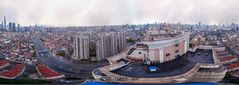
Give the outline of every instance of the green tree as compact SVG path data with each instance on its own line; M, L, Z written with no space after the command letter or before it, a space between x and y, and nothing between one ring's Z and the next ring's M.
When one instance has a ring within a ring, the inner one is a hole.
M128 44L129 43L135 43L136 41L131 38L130 38L126 40Z
M60 56L64 56L63 57L66 55L65 51L58 51L56 55Z
M93 57L91 56L96 56L96 46L94 45L95 46L91 46L90 49L90 56Z

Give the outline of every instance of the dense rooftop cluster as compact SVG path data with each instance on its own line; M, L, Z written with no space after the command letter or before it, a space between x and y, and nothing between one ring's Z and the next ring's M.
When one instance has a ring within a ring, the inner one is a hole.
M234 50L238 53L239 53L239 43L238 45L239 41L239 38L237 32L233 33L235 32L230 33L226 34L226 41L225 39L226 43L230 46L230 48Z
M73 37L72 33L49 33L47 34L42 38L44 42L42 43L44 43L44 47L48 49L54 54L59 54L59 52L63 52L65 53L63 55L61 53L60 56L64 57L67 56L70 56L73 52ZM66 55L64 56L62 56L64 55Z
M34 50L33 45L30 41L29 37L30 33L17 33L5 32L0 34L1 38L0 36L0 54L4 55L0 57L5 58L8 60L22 63L26 61L30 61L33 60L33 56Z

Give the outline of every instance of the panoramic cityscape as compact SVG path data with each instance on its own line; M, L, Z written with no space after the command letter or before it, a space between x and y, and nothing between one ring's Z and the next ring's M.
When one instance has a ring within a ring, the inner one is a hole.
M83 1L85 0L22 0L18 1L10 0L1 0L0 9L0 84L60 84L93 85L129 85L134 84L159 85L163 84L188 85L235 85L239 84L239 14L236 0L230 0L226 1L220 0L203 1L185 0L180 1L174 0L110 0L102 0L102 2L95 0Z

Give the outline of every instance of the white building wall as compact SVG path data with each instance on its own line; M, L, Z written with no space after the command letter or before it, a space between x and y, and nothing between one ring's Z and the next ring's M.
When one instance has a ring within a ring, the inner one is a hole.
M159 49L159 53L160 57L159 55L160 59L160 63L163 63L164 61L164 54L163 49Z
M97 55L97 60L101 60L111 56L115 55L123 50L124 50L124 48L126 44L125 35L122 34L117 32L113 32L109 33L106 33L97 35L100 37L96 44L96 49L97 47L96 51L97 51L96 57Z
M89 52L89 36L88 36L81 34L76 34L74 43L75 45L74 54L73 59L78 60L86 59L90 59Z

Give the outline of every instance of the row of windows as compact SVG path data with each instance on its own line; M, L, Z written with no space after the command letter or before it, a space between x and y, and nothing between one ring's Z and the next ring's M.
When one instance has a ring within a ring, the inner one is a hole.
M175 47L178 47L179 45L179 43L175 44ZM167 53L166 56L170 56L170 53ZM178 53L179 51L180 50L176 50L175 53ZM137 53L140 54L141 54L141 52Z
M170 53L167 53L166 56L170 56ZM178 53L179 51L180 50L176 50L175 53Z
M178 47L179 45L179 43L175 44L175 47ZM167 53L166 56L170 56L170 53ZM180 50L176 50L175 53L178 53L179 51Z
M170 53L167 53L166 56L170 56Z
M166 56L170 56L170 53L167 53ZM180 50L176 50L175 53L178 53L179 51ZM142 52L138 52L138 54L142 54Z

